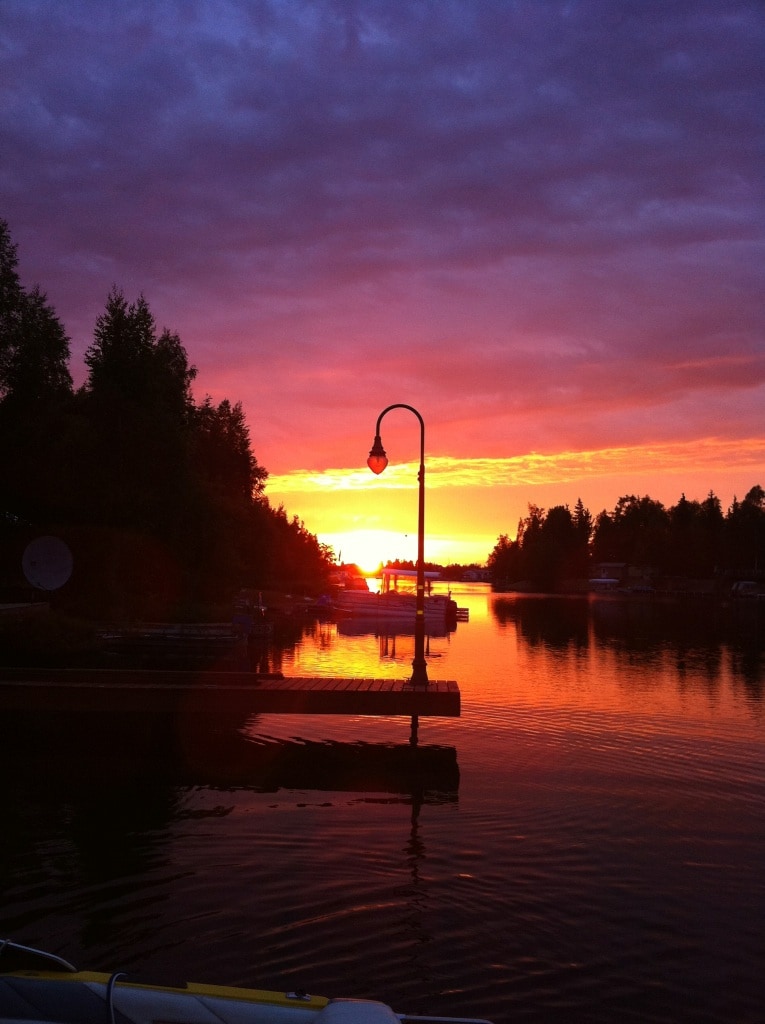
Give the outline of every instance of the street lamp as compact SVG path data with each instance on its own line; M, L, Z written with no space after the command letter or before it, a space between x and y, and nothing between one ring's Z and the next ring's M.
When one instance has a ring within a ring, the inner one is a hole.
M424 455L424 422L420 413L410 405L402 404L395 404L387 407L378 415L373 445L367 461L369 468L377 475L383 472L388 464L387 456L381 442L380 427L383 417L392 410L398 408L407 409L419 419L421 439L420 450L418 521L418 540L416 596L415 640L410 685L415 686L429 686L427 667L424 654L425 648L425 593L424 570L424 482L425 478Z

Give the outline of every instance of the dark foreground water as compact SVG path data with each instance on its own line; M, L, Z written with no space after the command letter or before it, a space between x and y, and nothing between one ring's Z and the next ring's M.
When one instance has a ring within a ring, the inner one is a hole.
M429 676L459 680L464 702L460 720L421 720L422 775L399 767L410 729L406 720L271 716L213 725L185 722L38 723L30 731L5 716L2 730L3 812L0 839L0 935L48 948L85 967L126 969L166 977L381 998L403 1011L481 1015L497 1021L765 1021L765 673L761 622L716 609L494 596L476 585L454 595L471 613L451 636L430 639ZM407 675L413 638L346 635L332 623L308 628L299 645L271 657L288 674Z

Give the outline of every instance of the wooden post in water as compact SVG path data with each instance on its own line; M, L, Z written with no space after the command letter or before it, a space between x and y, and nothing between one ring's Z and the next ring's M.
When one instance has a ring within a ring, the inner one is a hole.
M418 743L418 734L419 716L415 713L411 718L410 746L416 747Z

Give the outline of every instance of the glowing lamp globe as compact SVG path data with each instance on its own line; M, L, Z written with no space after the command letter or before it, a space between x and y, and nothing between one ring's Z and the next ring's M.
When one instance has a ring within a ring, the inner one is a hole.
M382 473L388 464L387 454L382 446L380 435L376 435L374 441L372 449L370 451L367 463L372 472L378 475Z

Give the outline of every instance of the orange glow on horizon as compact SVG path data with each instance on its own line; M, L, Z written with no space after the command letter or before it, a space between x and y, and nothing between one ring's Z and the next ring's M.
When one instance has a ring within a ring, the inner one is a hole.
M725 512L734 497L741 499L753 485L765 483L765 438L748 438L737 440L706 438L692 441L552 453L531 452L505 458L460 458L448 456L426 456L426 561L442 564L484 564L501 533L514 537L519 520L527 514L529 502L546 509L561 503L573 508L579 497L594 517L602 510L611 511L621 495L648 495L670 507L684 494L690 500L703 500L711 489L718 497ZM367 467L333 468L323 471L299 470L269 477L266 490L270 501L288 506L322 542L332 546L336 556L370 571L392 559L416 559L417 489L417 463L390 463L381 478L373 475Z

